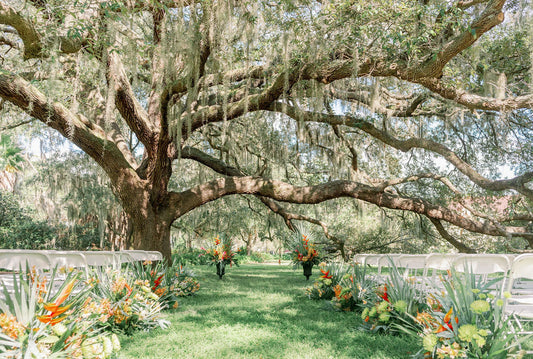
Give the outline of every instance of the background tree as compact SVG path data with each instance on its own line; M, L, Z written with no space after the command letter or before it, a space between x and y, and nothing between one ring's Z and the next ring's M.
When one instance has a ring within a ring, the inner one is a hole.
M131 247L162 251L169 258L171 224L192 210L227 195L249 194L282 218L290 229L298 219L320 225L328 239L338 242L324 221L278 203L315 204L342 197L352 197L381 207L412 212L427 217L443 237L463 252L473 250L449 233L449 224L478 234L533 240L527 224L532 218L528 205L533 197L531 163L531 117L530 66L531 42L527 1L508 3L504 0L440 1L281 1L112 1L90 0L67 3L54 0L0 1L1 46L0 97L10 104L3 107L8 119L17 119L10 113L23 111L70 140L102 168L131 225ZM496 195L513 195L513 210L494 214L489 206L475 206L465 199ZM191 161L202 166L196 177L187 176ZM517 176L505 179L499 172L506 164Z

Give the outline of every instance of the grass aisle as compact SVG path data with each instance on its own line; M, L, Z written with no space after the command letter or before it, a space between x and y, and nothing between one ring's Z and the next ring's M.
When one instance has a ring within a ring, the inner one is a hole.
M327 310L322 302L308 300L304 293L304 288L312 284L313 276L307 283L300 270L294 271L287 265L246 264L239 267L228 268L222 281L215 274L215 268L205 266L193 267L202 286L197 295L180 301L180 308L172 312L167 312L167 319L172 322L171 328L122 338L123 348L120 358L169 358L318 358L406 358L417 349L412 339L385 335L373 335L355 330L360 322L358 315Z

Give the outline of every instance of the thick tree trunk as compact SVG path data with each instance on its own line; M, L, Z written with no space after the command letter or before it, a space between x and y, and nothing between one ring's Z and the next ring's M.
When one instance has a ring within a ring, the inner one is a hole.
M149 216L146 218L137 218L132 221L132 247L136 249L152 251L157 251L162 253L165 261L169 263L171 262L170 230L171 223L160 216Z
M171 248L170 233L171 225L174 219L170 214L169 209L162 203L168 203L165 192L154 195L154 193L147 194L147 188L134 186L114 186L115 190L119 189L117 194L121 201L124 212L128 214L131 231L131 235L127 242L127 249L133 249L155 251L161 252L165 260L170 263L171 259ZM155 201L153 198L159 198Z

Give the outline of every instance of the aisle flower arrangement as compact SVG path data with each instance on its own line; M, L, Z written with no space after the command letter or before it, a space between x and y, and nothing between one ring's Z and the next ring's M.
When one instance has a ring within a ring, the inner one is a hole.
M13 287L11 291L4 287L4 300L0 300L0 358L98 358L102 359L115 358L120 350L120 341L115 333L131 334L135 331L169 327L169 322L161 318L161 311L182 296L194 294L199 288L199 284L190 271L177 264L170 267L160 264L154 266L147 264L115 270L98 270L91 274L89 278L83 279L84 273L73 270L61 272L54 270L48 278L56 278L56 275L66 276L60 286L29 268L13 276Z
M340 282L334 289L334 296L332 299L332 304L335 309L345 311L356 311L360 312L368 303L374 299L374 291L376 287L375 281L367 274L366 269L367 268L354 264L349 272L345 274Z
M308 280L312 273L312 267L320 263L320 257L315 245L311 239L306 235L296 232L296 235L288 239L286 245L291 252L291 258L294 268L295 268L301 265L303 268L305 278Z
M418 358L482 358L501 359L506 358L513 345L514 338L510 333L508 320L503 313L503 306L505 298L494 295L490 289L492 285L501 280L501 278L497 278L488 282L478 280L476 276L467 272L463 274L452 271L449 277L443 280L444 292L434 296L434 304L430 310L417 314L416 319L424 327L421 335L423 349L418 354ZM411 334L420 336L419 332Z
M292 261L295 266L302 265L305 263L311 263L315 265L320 264L320 259L319 254L314 243L311 242L307 235L301 235L300 240L295 240L291 242L292 246Z
M324 261L319 264L321 275L314 281L313 286L306 288L306 293L310 299L317 300L331 300L335 295L335 287L339 285L341 281L347 273L349 267L341 263L334 263L326 264Z
M89 291L79 279L78 273L74 272L68 275L63 284L55 291L53 281L47 284L45 279L32 274L28 276L23 272L18 275L14 275L14 291L10 292L4 287L5 301L0 301L0 356L7 358L42 358L65 357L77 359L86 358L115 358L120 348L120 342L115 334L100 331L96 329L92 320L81 320Z
M233 242L231 237L225 236L217 236L214 240L212 245L208 248L201 248L204 252L202 255L206 257L209 261L209 265L216 265L217 270L217 274L221 280L225 273L225 269L228 264L232 266L233 264L238 265L238 260L237 253L233 249Z
M178 306L178 298L181 297L193 295L200 289L200 284L193 272L180 264L177 259L173 259L172 265L168 266L160 262L154 265L150 262L146 262L142 263L138 262L134 264L133 269L136 278L148 281L147 285L159 298L160 303L165 307L176 309Z
M92 297L88 300L88 304L94 302L104 313L98 313L100 316L99 320L100 326L110 331L130 334L138 330L148 330L159 327L166 328L169 323L161 318L160 313L164 306L159 301L159 296L152 291L149 280L138 279L134 275L133 271L126 269L120 270L107 270L90 279L90 282L95 284L92 291ZM103 320L106 315L107 320Z

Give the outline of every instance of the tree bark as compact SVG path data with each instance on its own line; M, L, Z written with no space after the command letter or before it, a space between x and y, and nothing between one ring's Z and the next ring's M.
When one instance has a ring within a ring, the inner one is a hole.
M135 216L131 216L131 221L132 231L130 244L133 249L137 249L151 251L158 251L162 253L164 260L170 263L171 259L170 232L172 221L168 218L167 211L161 206L157 205L153 206L148 202L139 207L140 210L136 212Z

